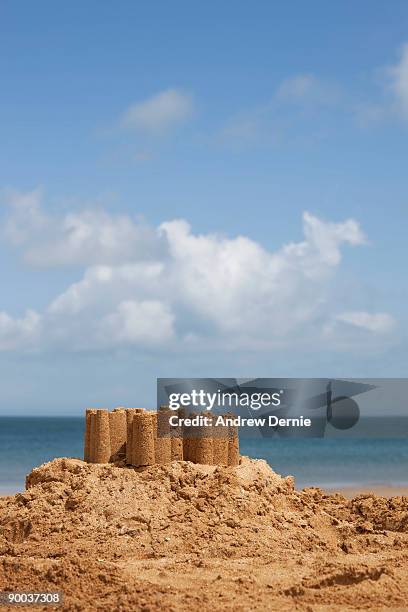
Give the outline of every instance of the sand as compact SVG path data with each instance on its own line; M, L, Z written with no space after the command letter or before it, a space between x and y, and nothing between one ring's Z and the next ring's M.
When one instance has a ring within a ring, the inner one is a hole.
M378 496L390 498L393 497L408 496L408 487L406 486L390 485L368 484L360 487L352 486L339 489L335 488L331 489L327 489L327 493L341 493L345 498L351 499L359 495L366 494L372 494Z
M27 492L0 499L0 590L61 590L65 592L64 610L184 611L247 610L407 610L408 593L408 497L389 499L368 494L349 499L312 488L296 492L292 477L283 478L272 471L265 462L244 458L238 467L218 467L179 462L136 470L112 465L87 464L76 459L57 459L34 470L27 478Z

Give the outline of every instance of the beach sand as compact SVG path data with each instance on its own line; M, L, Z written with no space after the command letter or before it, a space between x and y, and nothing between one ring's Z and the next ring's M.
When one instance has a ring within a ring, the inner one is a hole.
M329 494L338 493L349 499L351 499L359 495L371 494L388 498L402 496L408 496L408 486L396 486L372 484L373 485L368 484L360 487L346 487L338 489L339 488L329 488L325 489Z
M391 486L374 484L372 485L367 484L360 487L346 487L342 488L334 487L326 487L322 489L329 495L339 494L348 499L352 499L360 495L371 494L375 496L380 496L388 498L403 496L408 496L408 486ZM25 492L22 490L18 492L16 487L14 490L8 489L0 490L0 498L13 496L19 492Z
M110 465L91 465L74 459L58 459L34 470L27 479L27 492L0 499L0 590L59 590L65 593L64 610L182 611L247 610L405 610L408 597L408 497L385 498L363 493L353 499L312 488L296 491L292 477L283 478L273 472L265 462L243 458L240 466L232 468L197 465L185 461L138 470Z

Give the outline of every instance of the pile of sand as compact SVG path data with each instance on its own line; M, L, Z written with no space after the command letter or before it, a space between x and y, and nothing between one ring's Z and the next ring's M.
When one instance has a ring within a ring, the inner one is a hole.
M0 590L61 590L65 592L65 610L226 610L294 609L295 604L301 609L340 609L404 607L408 598L408 497L387 499L366 495L348 501L340 495L326 495L318 489L295 491L292 478L283 478L273 472L265 462L243 458L241 465L235 468L198 465L187 462L177 462L140 471L111 465L94 465L71 459L57 459L36 469L27 477L27 492L0 500Z

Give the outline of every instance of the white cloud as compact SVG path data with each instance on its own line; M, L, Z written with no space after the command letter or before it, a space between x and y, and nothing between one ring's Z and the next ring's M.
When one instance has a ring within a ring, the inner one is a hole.
M114 307L120 299L128 300L135 296L144 297L148 295L156 295L165 290L164 280L165 276L164 264L160 262L135 262L114 266L92 266L87 268L82 279L78 282L72 284L61 294L54 299L49 306L48 311L50 315L63 316L77 315L86 310L97 312L99 307L103 309Z
M191 118L194 107L192 96L178 89L169 89L159 93L148 99L134 104L127 109L122 118L122 126L126 128L140 130L153 134L159 134L165 132L170 128Z
M293 103L304 105L312 105L316 107L336 105L340 98L339 86L319 78L312 74L298 74L283 80L278 87L274 96L274 101L282 104Z
M7 313L0 311L0 351L15 350L19 350L28 351L37 348L41 342L41 316L33 310L27 310L25 316L20 319L10 317Z
M323 78L311 73L296 74L283 79L271 92L270 98L252 108L245 109L228 118L218 133L218 141L233 148L240 149L257 145L281 145L290 142L296 145L300 142L315 142L338 130L339 121L355 120L362 128L394 118L408 120L408 42L402 45L399 60L392 66L375 68L371 80L367 81L364 88L360 86L343 87L339 81Z
M96 350L109 347L132 346L140 347L183 346L188 350L219 346L226 350L262 347L293 346L303 341L315 344L333 319L330 306L330 281L341 263L344 244L363 245L366 239L358 223L352 219L337 223L325 221L305 212L303 216L303 240L286 244L273 252L245 236L231 238L217 234L194 234L186 220L167 221L157 228L142 226L126 216L85 212L48 218L37 201L37 213L44 221L39 230L35 222L19 244L27 261L37 265L45 265L47 252L55 265L75 263L84 267L82 278L66 287L41 314L30 312L20 321L2 312L0 320L0 350L16 350L31 347L42 349L57 347L62 350ZM384 333L391 328L387 314L371 315L350 312L338 315L337 324L358 325L368 333ZM12 223L19 230L14 211L6 223Z
M24 244L33 234L37 234L42 231L47 227L48 220L41 207L42 194L42 190L38 188L28 192L6 191L2 192L2 200L11 208L12 212L8 217L4 226L2 233L11 243L17 245Z
M99 210L90 210L79 213L65 215L61 225L55 228L55 239L42 244L36 243L26 251L27 261L34 265L45 266L67 264L113 263L136 258L148 258L156 254L160 247L160 242L154 231L142 223L137 224L127 216L113 216Z
M306 212L303 214L304 226L304 232L306 241L301 248L305 249L305 245L314 245L322 260L331 265L337 265L341 259L340 245L345 242L355 246L366 244L367 240L358 223L354 219L349 219L342 223L332 223L321 220Z
M7 194L4 199L10 205L12 212L7 218L5 224L4 235L12 244L24 246L24 255L26 262L33 266L48 267L63 265L78 265L109 264L137 259L150 259L157 256L164 247L158 233L141 221L137 222L126 215L112 215L100 209L88 209L78 212L54 217L46 214L42 207L42 194L39 189L31 192Z
M260 105L229 118L220 131L219 140L224 144L231 145L236 148L240 148L257 144L280 144L289 140L297 140L301 138L314 139L320 128L332 111L339 108L342 101L342 93L339 86L332 82L327 81L312 74L298 74L283 80L271 93L270 98Z
M101 319L99 327L99 333L102 343L108 346L124 344L150 345L155 344L163 345L173 338L174 334L173 324L174 316L167 305L155 300L138 301L128 300L119 303L115 311Z
M316 88L318 82L315 76L310 74L301 74L285 79L278 87L275 97L279 99L304 99L312 91Z
M398 109L404 117L408 119L408 43L405 43L402 48L400 61L394 66L389 69L389 73L391 80L391 88L395 98Z
M371 97L354 105L354 114L359 123L365 126L393 119L404 120L408 120L408 43L404 43L401 48L399 59L395 64L380 68L376 72L377 76L375 80L377 87L377 92L371 94Z
M340 249L341 243L364 244L364 237L356 222L351 220L338 224L326 223L305 212L303 219L305 241L284 245L278 252L271 253L255 242L243 236L229 239L215 235L193 235L186 221L176 221L165 223L161 226L167 237L171 259L170 273L180 299L202 317L213 322L220 331L232 331L245 335L259 333L266 337L278 337L305 321L318 309L321 295L315 288L324 282L341 259Z
M396 323L393 317L387 313L371 313L363 311L352 311L340 314L336 316L336 320L355 327L375 333L383 334L392 331L395 327Z

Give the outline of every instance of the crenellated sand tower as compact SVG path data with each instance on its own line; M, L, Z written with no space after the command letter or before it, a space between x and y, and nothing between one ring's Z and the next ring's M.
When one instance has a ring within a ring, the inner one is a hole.
M135 467L143 467L183 460L201 464L234 466L238 465L240 460L238 431L237 426L217 425L214 415L208 414L209 425L198 427L180 425L176 426L170 425L169 417L175 413L166 406L162 406L159 410L154 412L141 408L131 408L119 407L111 411L104 409L87 409L84 448L84 460L90 463L124 462ZM184 416L181 410L179 416Z

